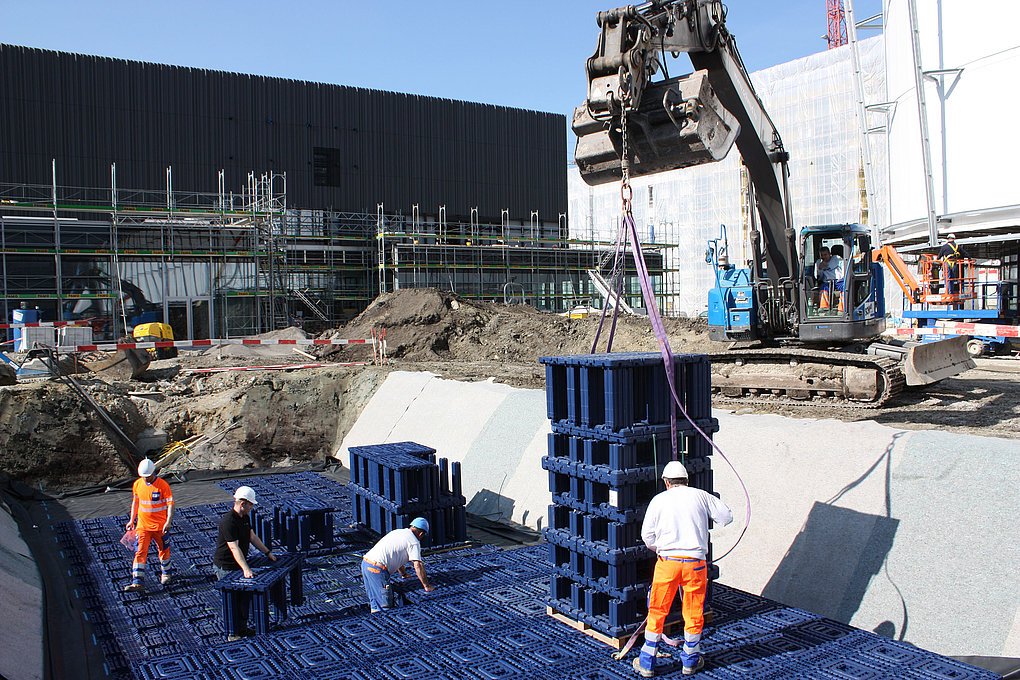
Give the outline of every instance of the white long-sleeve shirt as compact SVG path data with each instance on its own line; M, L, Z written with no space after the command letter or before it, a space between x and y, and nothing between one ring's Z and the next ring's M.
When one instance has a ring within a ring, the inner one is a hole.
M649 503L642 526L641 537L646 546L661 556L678 556L705 559L708 549L708 523L710 519L723 526L729 524L733 518L731 509L716 497L702 490L686 486L675 486L656 495Z

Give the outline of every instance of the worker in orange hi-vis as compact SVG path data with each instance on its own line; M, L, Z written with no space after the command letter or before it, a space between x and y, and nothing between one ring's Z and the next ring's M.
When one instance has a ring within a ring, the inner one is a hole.
M680 461L670 461L664 467L662 475L666 488L649 502L642 525L641 536L646 546L657 554L648 600L648 614L645 631L645 641L638 657L633 660L633 669L643 677L655 676L657 646L662 635L666 619L678 590L682 586L682 611L684 622L684 640L680 655L683 675L692 675L704 666L700 645L704 620L704 605L708 584L706 559L708 548L709 519L725 526L733 520L731 509L709 492L688 486L688 472Z
M125 591L144 591L144 578L148 550L150 543L155 543L160 561L161 569L161 584L166 585L171 581L170 568L170 553L163 536L170 527L174 509L173 497L169 484L164 480L157 477L155 463L149 459L145 459L138 466L139 478L133 483L133 496L129 520L125 526L128 531L135 527L138 547L132 563L132 582L125 587Z

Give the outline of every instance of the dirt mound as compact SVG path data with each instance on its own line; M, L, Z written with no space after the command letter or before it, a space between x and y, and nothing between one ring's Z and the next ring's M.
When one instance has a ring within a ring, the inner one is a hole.
M524 304L507 305L467 300L447 291L432 289L414 289L380 295L361 315L344 327L323 336L349 339L370 337L372 330L385 330L388 357L413 362L440 361L533 363L541 356L590 353L599 323L598 315L578 320L543 312ZM647 317L622 314L617 320L612 351L655 351L658 345ZM712 349L704 319L668 319L663 322L674 352L706 352ZM341 356L350 361L370 350L355 346L340 346L323 351L323 356ZM612 324L611 315L605 320L598 351L605 351Z

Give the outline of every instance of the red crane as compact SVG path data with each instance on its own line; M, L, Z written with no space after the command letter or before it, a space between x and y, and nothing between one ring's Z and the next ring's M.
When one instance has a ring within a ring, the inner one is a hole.
M844 45L848 43L844 9L842 0L827 0L827 21L828 27L827 36L829 49Z

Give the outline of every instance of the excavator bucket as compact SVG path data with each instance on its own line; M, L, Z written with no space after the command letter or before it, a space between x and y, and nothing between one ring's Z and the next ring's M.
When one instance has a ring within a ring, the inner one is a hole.
M86 367L91 370L118 380L138 379L144 374L150 363L150 356L145 350L129 349L121 349L113 353L109 358L85 363Z
M963 336L919 344L909 348L904 358L903 372L908 386L921 386L931 384L945 378L955 376L976 366L967 349L968 337Z
M659 82L649 86L642 94L638 110L628 113L627 122L631 177L635 177L718 161L726 156L736 139L740 127L735 117L723 107L709 81L707 71L701 70L689 75ZM575 159L582 178L591 186L621 179L623 146L619 115L607 119L601 116L594 118L586 104L575 109L571 126L577 136Z

